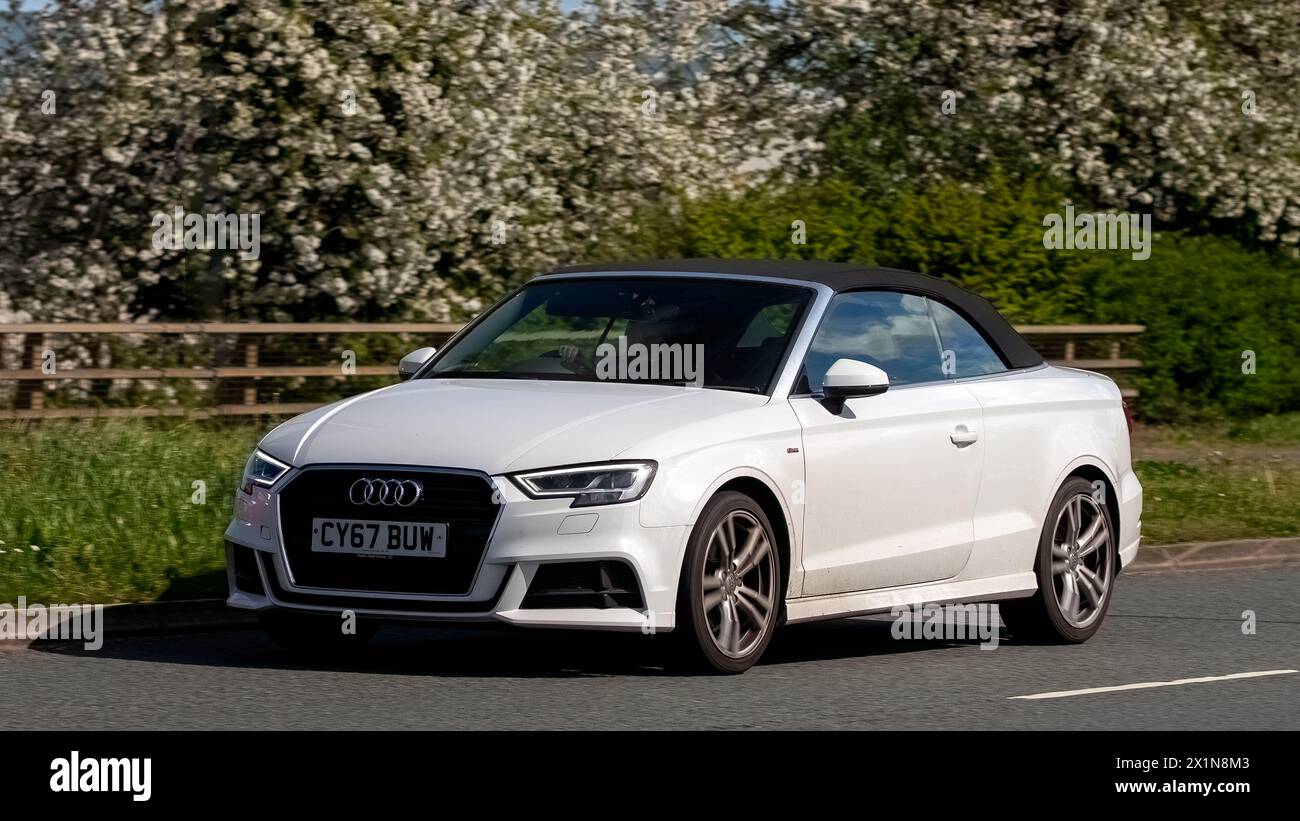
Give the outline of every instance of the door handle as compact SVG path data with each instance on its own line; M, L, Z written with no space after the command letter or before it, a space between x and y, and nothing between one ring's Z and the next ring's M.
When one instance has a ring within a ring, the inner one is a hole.
M964 425L958 425L950 435L950 439L954 445L960 447L972 444L978 440L979 436L978 432L969 429Z

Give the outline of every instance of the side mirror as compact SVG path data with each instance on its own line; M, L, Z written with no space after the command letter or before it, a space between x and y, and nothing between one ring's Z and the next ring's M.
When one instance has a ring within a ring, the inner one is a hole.
M400 379L405 380L410 378L433 357L437 349L433 347L422 347L408 354L401 359L398 366L398 374Z
M823 405L831 412L836 414L840 413L846 400L851 398L877 395L886 391L889 386L889 377L885 371L873 365L853 359L841 358L829 368L823 380Z

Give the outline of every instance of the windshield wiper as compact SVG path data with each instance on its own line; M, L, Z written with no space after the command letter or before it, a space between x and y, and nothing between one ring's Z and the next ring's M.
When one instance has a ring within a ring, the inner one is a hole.
M705 385L704 388L753 394L764 394L763 390L754 386L737 386L715 385Z
M496 371L479 371L463 369L429 373L424 378L469 378L547 381L565 381L598 384L641 384L645 385L691 387L695 385L694 380L602 379L592 378L577 374L539 373ZM765 393L762 389L754 386L705 384L700 388L755 394Z
M497 371L479 371L462 369L437 372L430 372L426 378L480 378L503 379L537 379L542 377L531 375Z

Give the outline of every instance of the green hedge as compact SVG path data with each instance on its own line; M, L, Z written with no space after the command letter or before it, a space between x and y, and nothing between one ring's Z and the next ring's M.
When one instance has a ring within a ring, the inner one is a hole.
M1148 327L1135 346L1145 366L1138 380L1144 417L1161 421L1183 421L1206 417L1240 418L1300 408L1300 283L1300 263L1291 256L1247 249L1227 238L1158 235L1150 260L1134 261L1113 254L1096 260L1085 273L1089 295L1089 319L1101 322L1140 322ZM1243 373L1244 352L1254 353L1255 373Z
M1082 261L1042 248L1042 214L1061 209L1064 193L1040 182L1015 183L998 174L987 182L988 193L981 194L953 181L940 182L928 187L876 194L838 178L786 188L767 188L740 196L724 195L685 202L678 212L646 215L639 239L626 253L643 256L749 258L796 258L855 262L901 268L945 276L990 299L1015 322L1059 322L1079 312L1082 292L1076 272ZM804 223L806 244L792 242L795 220Z
M983 194L952 180L882 191L840 178L686 201L644 216L639 233L618 252L638 257L806 258L890 266L942 275L990 299L1011 320L1018 323L1101 322L1142 323L1150 329L1131 348L1147 365L1136 378L1142 415L1151 422L1246 416L1300 409L1300 374L1294 366L1300 351L1300 261L1281 253L1247 249L1228 237L1157 234L1150 259L1138 261L1123 251L1055 251L1042 248L1044 216L1062 212L1070 197L1067 191L1041 179L1013 180L994 167L982 184ZM1255 353L1256 373L1242 373L1244 351ZM791 241L796 219L806 226L806 244ZM1093 209L1075 200L1079 212Z

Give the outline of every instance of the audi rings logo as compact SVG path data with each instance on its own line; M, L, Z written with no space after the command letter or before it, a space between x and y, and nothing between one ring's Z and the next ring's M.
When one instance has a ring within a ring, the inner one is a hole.
M411 507L422 497L423 487L419 482L412 480L360 478L349 489L349 500L356 505Z

